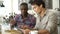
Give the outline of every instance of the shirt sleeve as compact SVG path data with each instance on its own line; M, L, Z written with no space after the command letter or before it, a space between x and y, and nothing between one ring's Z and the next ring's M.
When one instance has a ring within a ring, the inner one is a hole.
M49 15L48 23L46 27L47 30L51 33L53 33L57 28L57 16L54 12L53 14Z
M36 23L34 29L38 30L40 27L39 28L40 22L40 18L39 15L36 19Z
M19 19L17 14L14 18L15 22L14 26L16 27L17 25L17 20Z
M32 28L35 27L36 23L36 18L34 16L31 21L32 21L31 26Z

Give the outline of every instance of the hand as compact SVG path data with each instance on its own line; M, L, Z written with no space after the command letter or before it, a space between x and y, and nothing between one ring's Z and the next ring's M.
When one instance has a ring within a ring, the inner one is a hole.
M13 19L11 19L10 22L11 25L13 25L17 22Z
M24 25L20 25L21 28L24 29Z
M28 33L32 30L28 29L25 29L24 32L24 34L30 34Z
M21 28L25 30L25 29L29 29L28 25L20 25Z
M29 29L29 26L27 25L22 26L25 28L23 29Z
M30 34L28 33L32 30L28 29L24 29L26 30L22 29L21 31L25 34Z
M39 30L38 33L41 34L50 34L49 31L45 30Z

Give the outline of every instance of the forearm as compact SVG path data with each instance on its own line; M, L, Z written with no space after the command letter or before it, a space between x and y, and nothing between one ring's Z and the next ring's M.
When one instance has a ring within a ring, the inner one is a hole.
M37 32L40 34L50 34L50 32L48 30L44 29L40 30Z

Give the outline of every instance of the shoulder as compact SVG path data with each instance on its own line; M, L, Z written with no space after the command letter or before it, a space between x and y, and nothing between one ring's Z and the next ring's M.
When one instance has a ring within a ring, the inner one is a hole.
M48 15L49 20L53 20L52 21L54 20L57 21L58 18L56 12L52 11L48 11L47 15Z
M28 14L28 17L32 19L36 19L34 15Z
M34 15L28 14L28 16L33 17L34 17Z
M17 18L21 16L21 14L17 14L16 16L15 14L15 18Z
M47 10L47 15L50 16L57 16L57 15L55 10Z

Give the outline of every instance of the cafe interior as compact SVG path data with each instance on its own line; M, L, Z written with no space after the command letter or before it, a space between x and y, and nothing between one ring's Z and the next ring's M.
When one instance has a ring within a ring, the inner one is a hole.
M31 6L31 4L29 4L29 1L31 0L0 0L0 34L21 34L21 32L16 28L15 27L12 31L11 29L11 25L10 27L9 21L10 19L14 19L12 18L16 16L14 15L21 14L20 10L19 9L20 7L19 6L22 2L26 2L28 5L28 13L35 16L36 17L35 13ZM47 9L51 11L52 11L56 12L58 19L57 25L58 27L57 26L58 30L58 34L60 34L60 0L42 0L45 2L46 6L45 5L46 9ZM29 34L31 34L30 32ZM35 32L35 34L36 34L36 33Z

